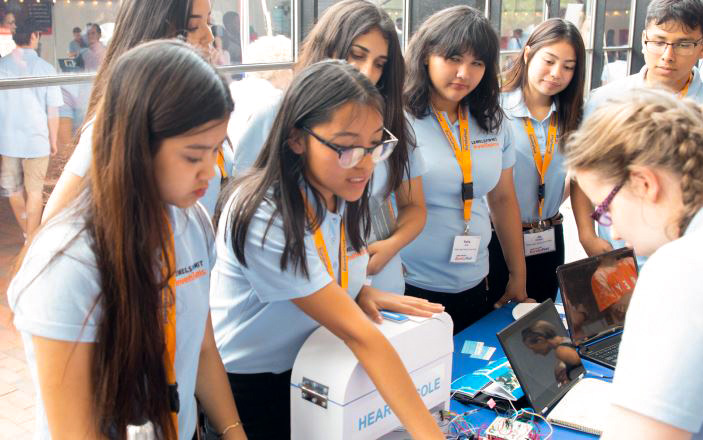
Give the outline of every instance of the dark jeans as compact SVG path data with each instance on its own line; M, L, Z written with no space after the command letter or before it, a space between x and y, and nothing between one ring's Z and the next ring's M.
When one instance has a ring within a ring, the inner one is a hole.
M563 230L563 225L554 225L555 235L556 251L532 256L526 258L527 282L527 295L540 303L548 298L555 299L559 287L556 272L558 266L564 264L565 256L565 250ZM489 247L489 260L490 268L488 278L491 289L503 292L508 282L509 273L497 235L494 230Z
M444 305L446 311L452 318L454 325L454 335L463 330L489 313L493 310L493 305L500 297L502 293L498 294L493 289L488 290L485 279L476 286L470 289L456 293L446 293L427 290L406 283L405 295L423 298L429 301Z
M290 386L291 370L278 374L269 373L247 374L239 374L227 373L228 378L242 424L249 440L290 439ZM210 435L214 430L208 423L208 439L217 439L220 437Z

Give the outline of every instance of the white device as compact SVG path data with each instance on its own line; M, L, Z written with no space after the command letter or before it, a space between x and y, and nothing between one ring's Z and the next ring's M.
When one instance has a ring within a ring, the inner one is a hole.
M298 353L292 370L291 383L291 440L331 440L376 439L398 428L402 424L385 402L353 353L343 342L324 327L320 327L310 335ZM378 326L399 355L427 408L433 411L449 408L452 359L453 348L452 321L447 313L439 313L430 318L409 317L408 321L400 322L385 321Z

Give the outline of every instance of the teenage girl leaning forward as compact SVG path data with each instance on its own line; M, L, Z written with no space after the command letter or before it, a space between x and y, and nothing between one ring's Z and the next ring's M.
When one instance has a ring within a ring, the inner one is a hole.
M214 261L214 238L208 215L197 202L212 175L218 149L226 135L227 122L233 105L227 84L209 63L180 41L154 41L132 49L114 61L101 98L96 105L92 160L85 190L42 227L28 247L8 291L16 328L21 332L37 398L36 434L41 439L125 438L127 425L151 421L162 438L191 440L196 428L196 395L216 429L227 438L246 438L227 382L227 378L214 340L208 305L209 273Z
M81 181L89 170L92 156L91 140L93 129L93 122L98 104L107 86L107 79L113 63L122 54L131 48L143 42L164 38L185 37L186 42L206 54L210 54L213 37L209 23L211 8L211 0L122 0L116 20L114 33L108 45L105 56L94 82L84 124L80 131L75 149L52 193L44 210L42 221L45 221L62 208L78 193ZM228 174L226 162L231 162L233 153L228 142L225 142L215 165L215 173L201 202L212 216L222 180Z
M426 214L422 182L425 166L422 156L414 144L403 110L402 95L405 73L403 58L394 23L382 8L366 0L345 0L328 7L303 42L296 72L322 60L332 58L345 60L365 75L377 88L384 100L383 116L387 127L399 140L389 158L375 168L371 189L372 237L368 246L370 259L367 269L371 285L385 291L403 294L405 289L403 270L399 251L416 237L424 227ZM264 144L280 105L280 100L266 104L250 121L241 137L235 140L235 169L239 174L251 167Z
M509 130L503 123L503 114L499 106L498 63L498 37L483 13L466 6L457 6L435 13L422 24L408 46L406 60L408 79L405 89L405 101L409 118L428 168L423 180L427 209L427 223L420 235L400 253L407 268L406 293L443 304L454 320L454 331L458 332L509 300L525 301L525 266L519 208L513 184L513 169L515 154ZM489 267L488 245L491 235L491 217L495 226L510 274L505 290L489 289L485 281Z
M565 253L562 217L558 210L569 193L563 155L558 148L570 132L576 129L581 120L585 74L585 48L579 31L572 23L556 17L543 22L534 29L514 65L505 75L506 83L501 94L501 105L506 115L505 123L512 129L515 151L514 180L521 216L527 273L527 295L540 303L548 298L555 299L559 287L555 268L564 263ZM488 279L491 288L504 289L509 275L497 236L494 232L489 247L490 270Z
M328 60L310 66L297 74L284 97L267 140L251 172L234 181L218 222L216 242L218 258L213 274L211 300L216 338L247 434L253 439L289 438L290 432L290 379L295 357L310 333L322 324L339 338L352 350L388 405L414 438L431 439L444 438L416 391L397 353L372 321L380 322L380 308L423 316L442 311L442 306L421 299L386 293L365 284L369 255L363 250L370 225L369 204L369 183L376 164L387 159L397 142L394 135L384 126L383 113L384 102L376 87L356 69L343 61Z
M602 438L607 440L629 438L645 440L686 440L703 438L703 382L699 369L703 362L703 327L699 316L703 306L703 285L701 281L703 230L703 112L693 100L679 98L667 91L647 88L636 88L620 94L587 118L581 128L572 135L566 145L566 163L583 192L597 206L590 219L611 228L612 238L625 241L634 247L636 254L649 257L638 278L627 313L611 395L612 405ZM652 347L657 347L656 358L652 358Z

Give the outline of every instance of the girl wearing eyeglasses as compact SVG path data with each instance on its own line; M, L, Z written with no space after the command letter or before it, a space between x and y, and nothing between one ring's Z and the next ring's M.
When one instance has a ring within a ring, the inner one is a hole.
M442 306L420 299L386 293L365 284L369 257L364 248L369 228L369 184L375 165L389 157L398 140L384 127L382 98L372 83L356 69L344 62L328 60L308 67L296 76L284 97L267 141L251 172L233 182L225 193L228 197L219 218L216 241L218 256L211 285L211 304L216 337L248 437L253 439L288 438L290 423L290 377L295 357L310 333L322 324L342 340L355 354L389 406L415 438L444 438L423 404L397 354L372 321L380 322L380 308L425 316L442 311Z
M509 71L505 73L506 82L501 95L501 105L506 114L505 123L509 125L514 137L516 160L513 170L515 186L520 207L527 272L527 295L539 302L555 297L559 286L555 269L564 262L563 216L558 211L566 195L566 171L559 145L568 133L576 129L581 119L585 73L585 49L579 30L567 20L555 18L543 22L534 29L520 55ZM503 289L508 281L508 269L505 264L498 238L494 232L489 249L490 268L489 284L492 288Z
M493 309L511 300L526 300L525 285L525 266L519 208L515 194L512 169L516 159L509 128L503 123L503 113L499 107L498 62L498 37L483 13L466 6L456 6L436 13L426 20L411 40L407 50L406 62L408 77L405 93L406 108L420 148L429 168L423 180L427 204L427 224L417 239L400 252L407 269L406 293L442 303L454 320L455 332L460 331ZM491 217L502 246L510 274L506 290L495 290L486 284L489 266L488 244L491 238Z
M420 233L425 223L425 208L421 177L425 170L425 165L412 140L403 111L402 93L405 74L403 58L394 23L382 8L366 0L345 0L328 7L303 42L299 61L296 67L298 71L316 62L330 58L343 59L363 73L377 88L384 99L384 119L388 128L398 139L397 145L387 160L377 167L372 180L370 201L372 221L368 250L370 259L367 269L373 287L403 295L405 284L399 251ZM280 105L280 100L266 104L252 119L240 138L235 139L235 171L240 173L252 166L264 143Z
M602 439L636 438L641 439L702 439L703 412L698 410L703 404L703 383L699 371L703 361L703 328L699 317L703 306L703 285L699 282L703 259L700 252L703 237L703 110L691 100L680 100L666 91L642 88L631 90L609 101L608 105L586 119L582 127L569 138L565 152L567 165L587 197L597 205L592 217L601 224L610 225L613 238L623 240L634 247L636 254L650 257L640 273L628 310L613 383L612 408ZM656 358L652 359L652 347L656 347Z

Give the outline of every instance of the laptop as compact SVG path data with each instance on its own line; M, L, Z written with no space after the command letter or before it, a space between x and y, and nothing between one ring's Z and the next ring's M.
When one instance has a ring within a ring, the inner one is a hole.
M557 272L565 313L571 338L582 357L609 368L615 368L626 312L634 289L638 274L636 259L633 250L629 248L622 248L593 257L566 264L558 267Z
M593 434L600 435L609 410L608 398L611 384L601 380L589 378L584 379L585 370L575 346L571 343L567 332L551 299L549 299L499 332L497 336L515 373L529 403L536 412L544 416L550 423Z

